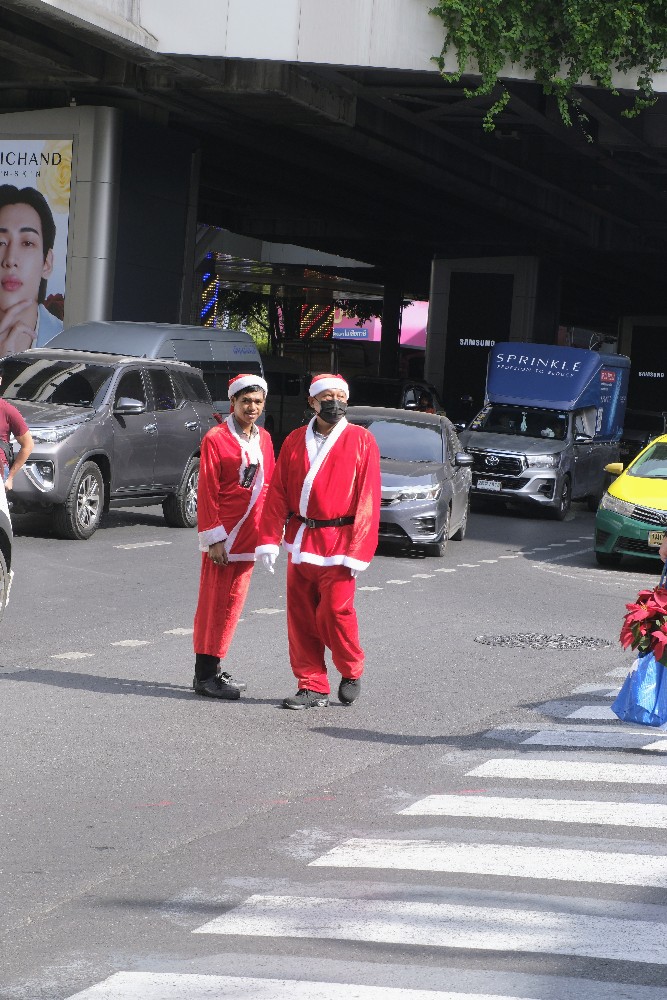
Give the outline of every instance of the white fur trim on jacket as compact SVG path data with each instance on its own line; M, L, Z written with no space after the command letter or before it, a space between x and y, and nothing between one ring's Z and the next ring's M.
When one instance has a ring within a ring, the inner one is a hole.
M221 525L198 533L199 550L203 552L208 552L209 546L217 543L221 541L227 541L228 535L224 527Z

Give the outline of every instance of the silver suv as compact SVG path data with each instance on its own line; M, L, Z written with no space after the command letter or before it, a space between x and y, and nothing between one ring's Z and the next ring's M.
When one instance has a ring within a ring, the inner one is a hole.
M197 487L201 438L216 421L210 396L199 371L183 363L100 353L42 348L3 358L1 393L23 414L36 444L27 464L17 473L11 497L13 513L27 513L50 509L57 534L68 539L87 539L97 530L103 512L113 507L161 504L167 524L178 527L194 527L197 519Z

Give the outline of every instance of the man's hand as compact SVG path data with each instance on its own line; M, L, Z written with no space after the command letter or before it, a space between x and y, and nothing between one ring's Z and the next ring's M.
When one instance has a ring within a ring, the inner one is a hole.
M30 349L36 341L35 320L30 326L31 312L29 307L35 305L28 300L23 300L9 307L0 321L0 357Z
M350 572L352 579L356 579L359 574L360 571L358 569L350 568Z
M260 557L263 566L270 574L274 574L274 568L277 557L277 553L262 553Z
M216 565L227 565L229 561L228 553L227 553L224 542L220 541L209 546L208 555L212 562Z
M667 532L663 538L663 541L660 547L659 551L659 555L663 562L667 562Z

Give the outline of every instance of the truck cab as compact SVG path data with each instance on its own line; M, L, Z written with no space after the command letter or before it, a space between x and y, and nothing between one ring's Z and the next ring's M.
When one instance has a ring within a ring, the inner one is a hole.
M490 354L485 405L460 437L473 459L472 494L541 508L560 521L567 515L572 499L587 500L594 510L605 488L605 465L618 459L627 392L629 359L579 349L534 344L497 344Z

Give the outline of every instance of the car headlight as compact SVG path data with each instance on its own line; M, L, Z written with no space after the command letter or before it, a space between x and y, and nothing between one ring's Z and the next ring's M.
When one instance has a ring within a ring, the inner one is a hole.
M419 486L407 487L403 489L397 494L393 498L395 502L419 500L434 500L438 498L442 487L438 484L429 486Z
M527 467L551 468L555 468L559 465L561 456L559 452L555 454L532 456L526 456Z
M55 443L63 441L73 434L81 424L77 423L59 426L51 427L28 428L35 443Z
M598 508L611 511L629 517L633 515L636 505L617 498L607 492L603 495Z

